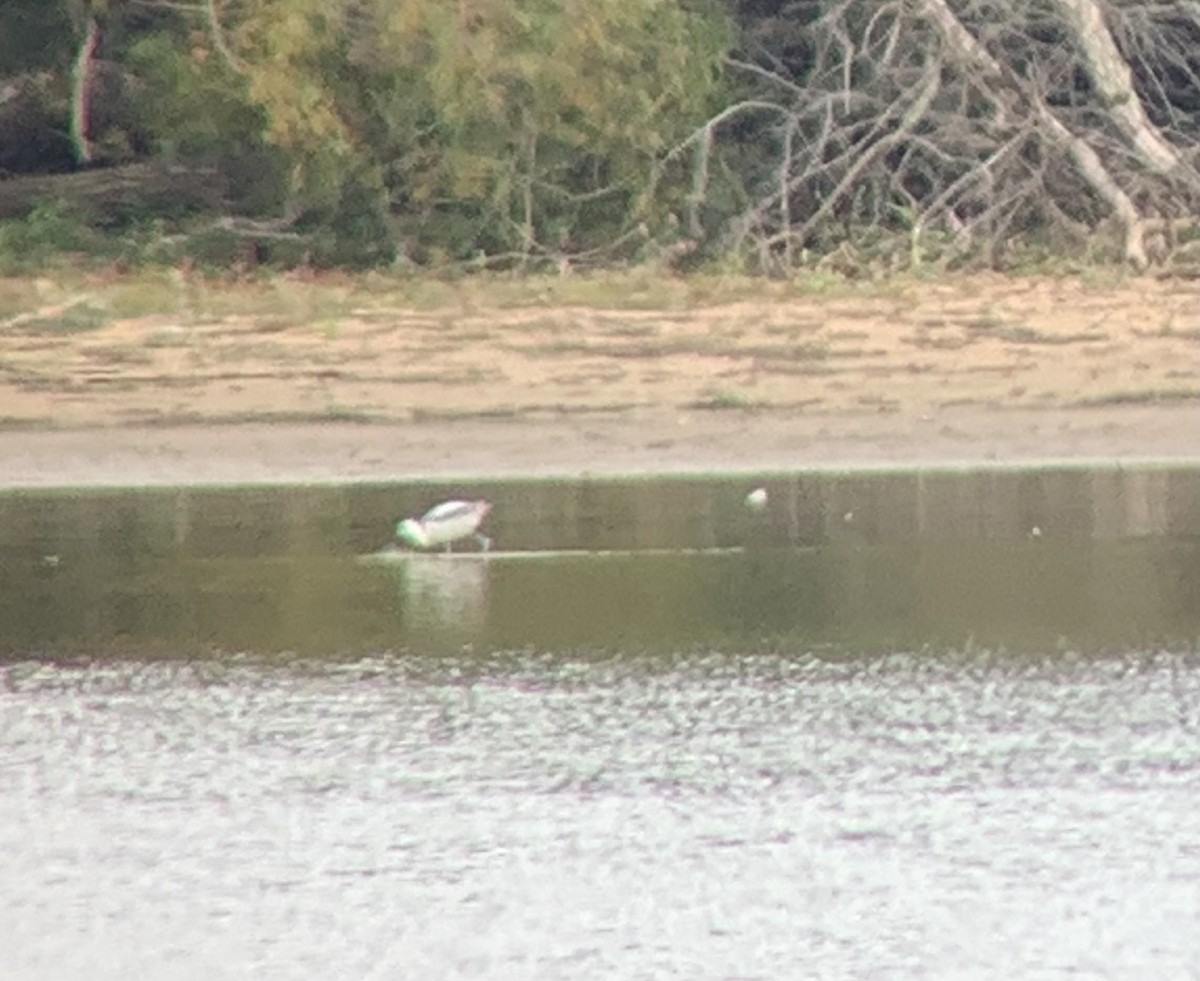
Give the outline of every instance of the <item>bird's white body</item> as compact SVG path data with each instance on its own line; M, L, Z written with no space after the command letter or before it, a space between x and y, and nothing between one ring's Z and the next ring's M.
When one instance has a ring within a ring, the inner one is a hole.
M467 537L474 537L485 552L490 548L490 540L477 530L491 508L491 504L484 500L467 501L451 500L437 504L418 519L404 519L396 525L396 537L411 547L422 549L430 549L444 546L448 552L452 543Z

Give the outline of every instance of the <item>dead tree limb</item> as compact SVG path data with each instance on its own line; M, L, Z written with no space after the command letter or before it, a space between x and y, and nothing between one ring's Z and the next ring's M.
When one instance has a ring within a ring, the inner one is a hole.
M1107 26L1103 11L1096 0L1056 0L1072 24L1090 69L1091 78L1105 107L1130 141L1144 165L1162 175L1184 170L1185 166L1177 151L1163 137L1148 117L1133 84L1132 70L1120 52Z
M1029 105L1054 142L1066 151L1087 183L1109 206L1123 229L1125 259L1138 269L1144 269L1148 263L1140 214L1130 197L1111 175L1097 153L1085 140L1074 133L1058 118L1038 93L1029 86L1022 86L1013 74L1003 68L961 23L944 0L922 0L923 10L941 27L944 36L959 60L982 70L997 87L1000 100L1010 102L1014 98ZM1008 89L1008 97L1000 93Z
M723 199L740 203L725 220L716 247L775 267L857 242L862 256L894 262L904 246L911 262L923 261L921 235L940 222L952 236L928 239L928 250L947 260L954 252L1002 257L1020 245L1055 251L1118 227L1123 257L1137 268L1146 265L1149 222L1182 218L1200 208L1200 134L1194 122L1200 76L1200 5L1156 0L841 0L801 0L746 19L743 44L725 63L744 80L746 101L774 103L781 111L739 121L737 146L726 149L723 132L705 129L704 180L694 188L693 202L717 200L708 182L727 179Z
M938 90L940 66L933 60L911 103L906 109L895 128L861 152L843 175L830 195L813 211L799 228L789 234L800 240L804 239L828 214L835 204L849 189L866 169L878 160L880 156L906 138L928 110Z

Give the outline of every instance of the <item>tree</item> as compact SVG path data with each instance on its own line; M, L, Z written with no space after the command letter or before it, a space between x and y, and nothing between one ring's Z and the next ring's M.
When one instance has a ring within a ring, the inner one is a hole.
M9 0L0 10L0 92L0 174L102 167L150 158L204 165L225 179L225 206L241 217L271 215L270 231L304 235L327 261L386 262L402 251L413 258L510 264L609 262L656 254L735 257L758 270L784 274L807 262L848 255L850 267L1003 260L1024 245L1056 254L1109 241L1137 268L1154 260L1160 233L1170 235L1200 210L1200 8L1194 3L1133 0L736 0L446 0Z
M658 0L621 0L603 4L572 0L481 0L447 3L441 0L258 0L230 32L237 58L249 75L251 93L268 111L272 137L297 157L300 190L315 204L337 202L347 183L377 191L397 238L415 238L434 251L453 256L505 252L528 258L600 247L642 222L667 221L664 199L646 199L658 154L709 110L729 29L715 9Z
M977 0L915 0L911 3L801 1L764 15L754 3L742 5L743 43L728 64L744 79L746 97L736 116L742 146L723 149L736 191L746 203L724 222L723 247L754 256L762 269L789 268L806 249L824 254L842 244L907 239L907 261L920 261L931 245L945 256L979 253L996 256L1016 240L1042 239L1055 247L1084 240L1112 219L1121 227L1123 255L1137 267L1148 262L1145 236L1161 217L1194 214L1200 201L1199 142L1193 86L1200 71L1200 15L1189 6L1103 0L1020 0L1001 6ZM693 135L690 145L723 148L711 125ZM763 152L747 157L742 148L748 138Z

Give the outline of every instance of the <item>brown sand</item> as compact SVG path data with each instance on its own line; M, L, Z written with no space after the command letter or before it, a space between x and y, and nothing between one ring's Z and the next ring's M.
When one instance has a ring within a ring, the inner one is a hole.
M1143 279L1096 288L1076 279L972 277L853 298L782 295L765 284L762 299L667 310L582 308L547 302L520 308L463 303L413 310L365 300L324 318L239 314L101 318L78 329L58 329L77 300L0 319L0 486L366 479L527 474L632 473L656 470L758 470L878 464L1018 463L1054 459L1200 459L1200 291L1193 282Z

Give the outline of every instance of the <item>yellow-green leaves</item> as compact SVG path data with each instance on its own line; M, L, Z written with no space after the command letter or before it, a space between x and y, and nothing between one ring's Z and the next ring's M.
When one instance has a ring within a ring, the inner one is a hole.
M722 17L668 0L359 0L256 0L247 3L237 37L251 72L250 95L267 109L273 139L293 153L309 181L347 166L382 175L402 224L430 231L447 209L474 214L472 242L445 243L453 250L531 249L547 235L583 234L576 226L581 200L607 196L611 219L594 223L602 236L633 220L629 213L657 155L702 117L727 35Z

